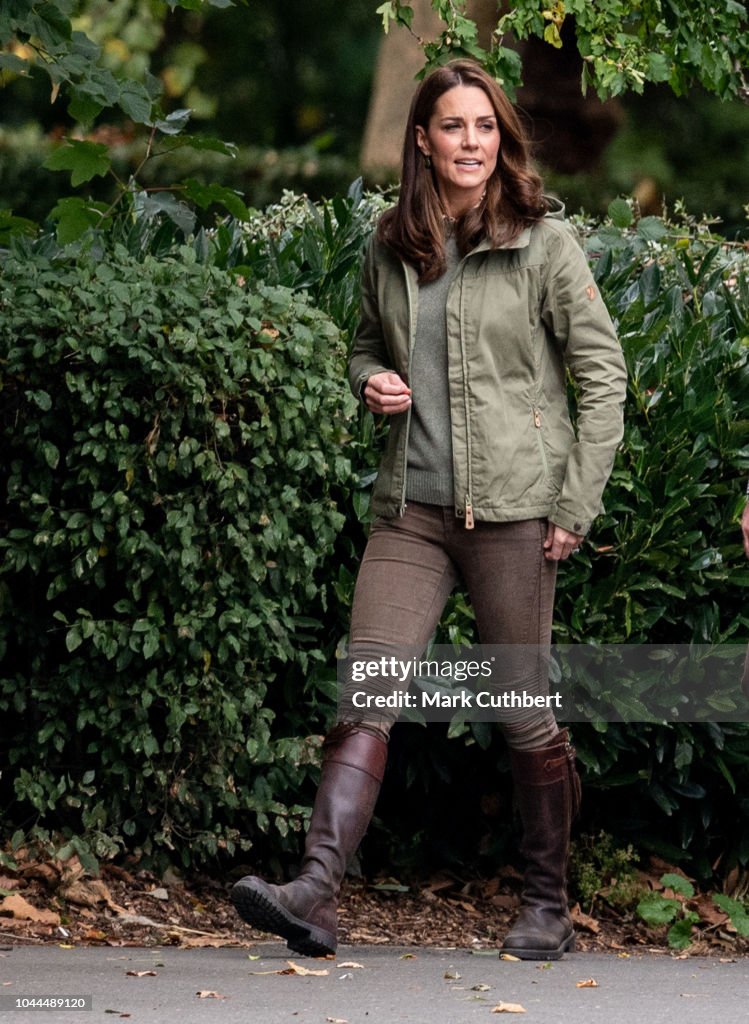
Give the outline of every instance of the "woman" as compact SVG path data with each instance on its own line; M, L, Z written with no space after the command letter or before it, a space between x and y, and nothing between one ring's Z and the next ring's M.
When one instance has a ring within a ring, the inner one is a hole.
M352 612L349 654L370 659L425 648L451 590L460 581L470 595L482 644L527 645L542 651L550 642L556 566L580 545L597 512L621 434L626 372L616 336L581 249L562 219L562 205L544 198L518 118L499 86L473 61L455 61L427 76L413 99L406 131L399 204L383 215L363 268L360 324L349 368L352 388L372 412L390 417L388 443L373 493L374 522L359 574ZM231 896L242 918L258 927L282 935L294 951L318 956L336 950L336 901L343 874L371 819L385 766L390 718L354 715L347 687L341 706L349 709L325 741L321 781L313 810L300 877L279 888L250 875L236 884ZM513 779L524 832L522 848L527 863L521 911L501 950L526 959L556 959L575 946L565 893L570 826L580 799L573 750L551 711L511 711L500 723L510 748ZM569 368L579 389L576 435L567 412L566 373ZM537 667L530 682L541 693L549 682ZM508 668L508 683L527 670Z

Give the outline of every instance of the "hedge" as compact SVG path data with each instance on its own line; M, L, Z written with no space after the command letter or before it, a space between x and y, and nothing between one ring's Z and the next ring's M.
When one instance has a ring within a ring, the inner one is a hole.
M178 249L164 231L122 231L74 255L43 242L18 245L4 262L0 283L3 444L0 598L3 602L0 710L9 725L2 746L5 833L44 829L101 857L128 850L151 862L175 857L192 866L254 844L251 859L281 866L295 857L314 782L320 737L334 712L334 653L345 632L355 574L368 526L368 494L385 426L354 406L344 384L343 364L355 321L359 256L386 197L350 194L318 205L291 194L244 225L227 220ZM625 435L592 539L561 571L555 630L559 641L722 643L746 638L748 571L736 524L749 464L749 280L747 251L684 217L638 219L622 200L604 224L578 222L595 274L620 332L631 375ZM740 724L673 725L575 725L587 796L584 824L667 856L706 876L749 857L749 728ZM475 862L478 850L493 863L511 850L506 751L494 729L457 723L449 730L405 725L394 731L381 819L370 844L390 864L412 859L421 866L437 842L442 862ZM450 600L438 638L444 642L473 639L472 611L459 593Z
M50 825L71 837L84 836L95 855L109 855L125 846L150 857L170 851L189 864L269 830L278 842L302 821L295 794L315 761L324 718L313 695L305 705L303 679L319 654L317 638L331 590L324 570L343 519L330 490L351 475L341 436L348 408L339 388L345 351L341 332L303 296L282 287L243 288L231 275L200 263L190 247L167 258L135 258L116 246L112 251L53 257L26 251L5 259L0 284L2 424L0 598L2 602L0 703L5 823ZM293 671L299 685L278 735L269 692Z

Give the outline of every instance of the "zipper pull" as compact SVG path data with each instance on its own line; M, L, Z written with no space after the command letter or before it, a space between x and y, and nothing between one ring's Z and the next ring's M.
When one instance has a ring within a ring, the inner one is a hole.
M541 419L540 412L535 407L533 410L533 415L535 427L541 429Z
M474 529L474 518L470 496L466 496L465 513L465 529Z

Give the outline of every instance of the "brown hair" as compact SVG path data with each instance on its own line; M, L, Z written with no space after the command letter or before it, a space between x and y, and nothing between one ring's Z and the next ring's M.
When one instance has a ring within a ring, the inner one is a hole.
M483 89L494 109L501 138L496 169L487 183L485 198L477 207L468 211L455 225L459 251L464 254L486 237L494 248L510 243L529 225L542 218L547 209L540 178L531 166L528 141L516 111L499 85L476 62L462 59L452 61L427 76L418 87L411 104L404 140L400 193L397 205L382 216L377 237L418 270L420 283L436 280L445 271L444 214L433 171L427 167L417 144L416 127L421 126L426 132L437 101L443 93L459 85L473 86Z

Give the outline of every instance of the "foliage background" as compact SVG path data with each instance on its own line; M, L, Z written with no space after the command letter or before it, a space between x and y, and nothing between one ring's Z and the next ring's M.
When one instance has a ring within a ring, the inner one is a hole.
M169 13L155 0L80 0L78 25L103 47L103 62L117 74L141 75L149 67L163 90L164 109L191 108L193 131L231 140L238 148L237 159L205 151L191 154L185 150L150 164L144 182L165 187L188 174L205 183L214 180L241 191L251 207L278 201L284 188L296 188L316 199L344 191L359 172L357 160L382 30L373 0L350 0L344 5L327 0L311 5L301 0L242 0L233 8L190 3ZM663 196L670 207L682 197L692 214L722 218L728 238L747 229L743 209L749 189L749 106L738 101L725 103L697 84L684 96L676 96L667 85L647 81L640 93L629 90L617 96L625 120L598 166L572 178L544 169L548 185L565 198L570 209L602 215L616 195L637 192L656 214ZM61 96L51 105L48 78L37 70L25 79L0 71L5 88L0 88L0 207L40 222L58 198L72 193L62 176L50 176L41 166L48 153L75 124ZM115 146L117 172L126 177L141 161L130 120L111 110L93 126L91 137ZM111 184L96 179L92 186L97 199L112 196Z
M348 180L366 93L369 4L327 5L313 34L309 6L294 2L297 19L279 18L271 2L227 12L181 0L171 21L149 0L90 1L76 8L101 53L102 110L88 117L85 138L60 144L73 125L37 73L4 91L0 189L18 215L57 222L57 235L4 215L0 313L1 536L0 799L7 858L29 836L87 860L133 851L146 864L223 865L244 850L280 874L294 863L317 772L317 746L333 712L335 650L345 632L355 572L368 525L368 494L384 426L354 406L343 385L343 364L356 316L359 259L385 197L353 189L316 205L282 189L290 183L330 194ZM736 515L749 462L747 250L682 210L669 220L640 216L636 204L611 200L645 165L624 159L643 143L634 134L595 186L579 185L609 216L579 223L599 283L619 327L631 374L627 428L594 542L563 572L557 638L626 641L726 642L745 636L747 570L737 542ZM574 729L588 791L584 828L606 828L707 878L749 860L749 735L745 726L598 725ZM494 731L457 723L451 730L406 725L396 730L371 862L423 870L432 863L490 867L515 851L505 749ZM741 109L691 99L689 129L704 128L712 195L737 229L747 162L718 169L711 151L743 129ZM644 148L652 174L682 185L684 149L664 132ZM442 622L444 640L472 637L472 612L456 594ZM47 147L49 164L72 171L79 193L39 168ZM645 92L630 108L646 119L657 94ZM355 84L334 71L344 65L363 69ZM225 55L252 54L251 75ZM141 74L148 87L127 91L127 74ZM186 137L185 103L201 129ZM229 129L240 150L210 138ZM661 97L662 125L674 109Z

